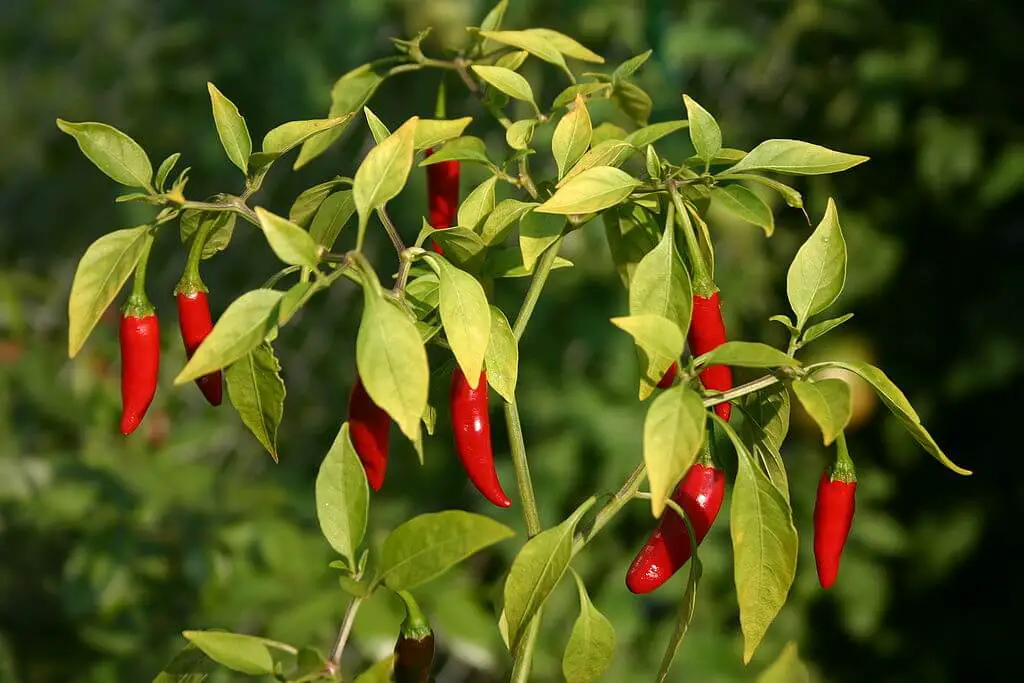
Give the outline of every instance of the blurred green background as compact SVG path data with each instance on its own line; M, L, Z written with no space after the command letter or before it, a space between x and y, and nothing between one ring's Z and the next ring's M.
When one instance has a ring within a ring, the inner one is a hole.
M9 0L0 6L0 681L4 683L106 683L149 680L182 644L181 629L220 627L328 649L346 601L317 526L312 493L315 473L342 420L354 369L353 343L360 295L345 281L313 301L276 342L288 388L279 465L274 465L228 407L210 410L194 387L171 388L183 360L171 293L186 256L169 225L154 249L149 290L162 315L165 350L160 391L143 427L127 441L117 434L118 388L116 326L104 321L74 362L66 354L66 305L73 269L88 244L105 232L147 220L146 208L112 203L120 188L96 171L53 119L107 121L139 139L155 162L178 150L192 169L189 197L240 190L237 173L223 155L209 112L208 79L239 105L255 138L279 122L323 116L335 77L391 50L389 40L433 25L428 54L481 20L491 0L341 0L288 3L265 0ZM822 682L968 681L1016 669L1016 624L1020 598L1019 521L1024 509L1014 418L1023 366L1020 268L1024 254L1024 90L1017 85L1024 68L1024 5L1014 0L913 3L867 0L595 0L513 0L505 27L545 26L565 31L616 63L650 47L656 52L637 80L656 98L652 122L684 117L680 93L689 92L720 119L728 146L746 148L767 137L796 137L872 158L870 163L840 176L797 182L816 221L831 193L837 197L851 261L847 290L833 311L857 314L839 333L808 348L806 353L871 358L902 386L948 454L977 475L961 480L929 459L867 392L860 403L850 446L861 475L857 517L838 586L826 594L816 584L809 535L815 483L827 456L816 430L797 418L785 448L802 551L791 598L750 667L742 666L726 514L702 547L705 570L694 623L670 681L751 681L789 639L796 640ZM639 458L644 408L635 399L635 357L630 340L606 322L627 303L596 222L567 241L563 251L578 267L555 272L522 344L519 396L543 522L552 525L592 491L613 491ZM685 572L652 596L637 598L624 588L623 572L652 525L645 504L634 504L576 562L598 607L614 622L620 640L608 681L650 680L672 627ZM510 664L494 626L492 592L515 548L510 542L417 591L440 636L438 683L502 681ZM720 287L732 336L781 343L782 330L766 318L785 311L784 268L810 229L799 212L779 207L777 232L770 240L753 227L714 222ZM388 482L371 506L371 531L378 536L413 514L452 507L486 512L521 530L518 508L494 513L467 484L441 426L421 469L395 430ZM240 225L230 249L203 267L215 313L278 268L261 235ZM364 126L357 126L330 152L299 172L275 168L256 202L282 214L299 191L337 173L351 174L370 142ZM432 112L438 73L400 75L385 84L370 104L388 125ZM567 581L547 609L534 680L559 681L560 655L577 610L575 592ZM391 651L399 607L380 594L360 612L350 653L352 667ZM418 173L390 211L408 240L416 234L425 205L423 173ZM450 88L449 115L473 114L471 131L500 149L502 133L458 88ZM564 86L564 76L532 59L524 69L545 103ZM494 414L500 477L511 487L512 477L502 421ZM497 302L514 313L526 281L501 281ZM679 161L690 153L685 134L658 143L663 156ZM383 273L391 267L383 235L374 235ZM482 177L464 171L464 192Z

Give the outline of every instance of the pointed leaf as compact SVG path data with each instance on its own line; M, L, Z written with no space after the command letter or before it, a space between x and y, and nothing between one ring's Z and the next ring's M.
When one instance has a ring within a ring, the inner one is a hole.
M182 634L211 659L232 670L251 675L264 675L273 673L274 667L273 657L263 639L257 637L220 631L186 631Z
M472 231L476 231L483 219L493 211L495 203L495 189L497 181L497 176L491 176L471 191L459 207L457 216L458 226Z
M824 335L849 320L854 316L851 312L840 316L810 325L805 331L801 339L801 344L806 344Z
M523 215L519 223L519 239L523 260L524 267L531 271L534 267L541 254L554 244L561 236L566 224L565 218L560 215L540 213L536 211L532 211Z
M595 134L595 143L593 148L586 152L556 185L559 189L584 172L597 167L618 167L628 159L636 150L631 144L622 140L611 139L597 142Z
M287 122L276 127L265 135L262 142L262 151L265 153L282 155L306 141L347 125L354 114L348 113L343 115L325 119L304 120Z
M812 417L822 430L824 445L830 445L848 424L851 414L851 394L849 386L845 381L835 378L826 378L815 381L795 380L791 386L793 391L808 414Z
M612 75L612 79L616 81L631 77L637 70L643 66L652 54L653 50L648 50L627 60L614 69Z
M567 68L561 53L549 40L541 35L534 34L527 31L503 31L481 30L480 34L487 39L524 50L543 60L565 69Z
M486 145L481 139L471 136L464 136L449 141L429 156L424 159L418 165L422 167L453 160L478 162L489 166L493 166L486 154Z
M688 127L690 121L682 120L676 120L652 124L639 129L629 134L624 140L637 148L643 148L670 134Z
M207 82L216 128L223 147L232 163L246 174L249 157L252 152L252 145L250 135L245 121L235 104L228 99L214 84Z
M277 444L278 431L282 417L286 392L285 385L280 376L281 366L269 343L262 343L240 359L231 364L224 374L229 399L245 425L269 453L276 463L279 459Z
M332 249L342 229L347 223L355 212L354 196L352 190L344 190L330 195L322 202L315 215L309 229L309 234L315 243L328 250Z
M790 641L783 649L778 658L758 676L756 683L811 683L810 673L806 666L800 659L796 643Z
M656 683L665 683L669 672L684 638L692 621L696 603L696 593L703 569L702 563L697 555L693 554L689 561L690 567L688 574L687 586L679 608L676 625L659 667Z
M417 151L435 147L449 140L458 138L472 121L472 117L466 117L450 120L420 119L415 132L414 147Z
M74 138L84 155L104 173L118 183L131 187L149 188L153 173L151 163L144 149L130 137L116 128L103 123L89 122L74 123L57 118L57 128Z
M440 282L439 295L439 313L450 345L458 363L471 387L476 388L479 381L490 336L490 311L483 288L474 277L452 265L441 256L430 255L431 262L437 265Z
M593 63L604 63L604 58L590 50L572 38L557 31L545 28L534 28L521 31L521 33L533 36L545 42L567 57Z
M802 328L810 317L828 308L838 297L842 291L846 277L847 252L834 202L830 197L825 214L816 229L798 251L787 273L787 293L790 304L796 316L798 328Z
M320 466L316 482L316 502L317 516L322 533L332 548L348 561L348 566L354 569L357 564L357 551L362 541L366 529L369 491L365 472L351 440L347 421L341 427L329 451Z
M535 209L536 212L559 214L581 214L601 211L623 202L640 183L630 175L616 168L608 166L599 166L585 171L576 176L560 188L545 202Z
M486 245L491 245L502 241L506 236L509 228L524 215L539 204L532 202L525 202L514 199L505 199L498 203L493 210L487 217L480 231L481 238Z
M486 82L512 98L528 102L539 114L529 82L521 75L509 69L495 66L473 65L472 70Z
M639 399L644 400L652 393L653 389L672 363L676 362L682 353L685 337L674 322L662 316L653 314L643 314L634 316L612 318L611 322L631 335L636 343L641 364L642 380Z
M712 115L688 95L683 96L687 112L691 141L698 156L708 163L713 159L722 146L722 135L718 124Z
M663 514L666 502L685 473L695 461L704 442L707 414L700 397L696 392L684 385L678 385L665 391L654 399L648 411L644 425L643 454L647 468L650 485L652 514L656 519Z
M765 344L754 342L733 341L724 343L710 352L702 355L695 360L695 366L699 368L714 365L727 365L741 367L763 368L786 367L797 367L801 364L796 359L777 349Z
M367 103L384 79L382 75L374 71L371 64L365 64L346 73L335 82L331 95L332 103L327 117L334 118L357 112ZM317 135L304 142L293 168L297 170L321 154L339 138L354 118L352 115L343 123L321 135Z
M506 142L513 150L523 150L527 149L531 140L537 123L536 119L531 118L517 121L510 126L506 131Z
M373 112L368 106L363 108L366 121L376 144L378 145L391 135L391 131Z
M774 216L772 210L752 191L741 185L727 185L713 188L711 192L711 199L716 206L741 220L763 228L767 237L774 233Z
M255 212L269 244L279 259L288 265L297 265L310 268L315 267L319 261L318 246L309 233L293 223L260 207L256 207Z
M829 174L843 171L869 160L866 156L847 154L802 141L785 139L772 139L759 144L735 165L722 172L726 174L759 170L796 175L806 175Z
M580 613L573 626L562 660L562 671L567 683L589 683L599 678L609 667L615 649L616 637L613 625L603 614L594 607L580 577L574 571L573 576L576 581L580 605Z
M99 320L106 311L133 271L142 255L148 239L149 226L144 225L133 228L118 230L101 237L90 245L78 264L71 288L68 307L69 325L68 348L69 357L73 358L78 353Z
M385 204L403 189L412 165L414 136L418 118L414 116L382 143L370 150L355 174L353 186L353 196L355 205L360 218L360 226L365 225L371 212Z
M325 200L341 186L342 182L338 178L311 187L301 193L294 201L289 211L288 219L301 227L308 227Z
M573 109L560 120L554 132L551 144L552 154L555 159L559 178L563 177L568 170L580 159L590 145L592 134L592 124L583 96L577 95Z
M392 654L386 658L377 662L363 672L355 679L354 683L389 683L391 680L391 674L394 667L394 663L396 659L396 655Z
M490 338L485 357L485 364L487 372L487 380L491 387L509 403L514 402L518 371L518 344L510 325L503 312L495 306L490 306L491 320Z

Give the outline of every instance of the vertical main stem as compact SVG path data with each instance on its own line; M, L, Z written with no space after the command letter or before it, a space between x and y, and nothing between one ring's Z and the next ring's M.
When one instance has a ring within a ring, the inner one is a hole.
M510 683L528 683L530 673L532 666L533 651L539 634L539 629L541 622L541 612L539 609L528 626L519 645L516 649L513 669L510 679Z
M504 410L509 437L518 490L528 537L532 538L538 534L542 529L532 484L518 409L516 402L509 402L504 404Z

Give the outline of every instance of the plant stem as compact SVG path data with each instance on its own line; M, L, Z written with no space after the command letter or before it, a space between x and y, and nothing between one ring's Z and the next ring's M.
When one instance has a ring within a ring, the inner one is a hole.
M330 655L330 662L336 670L340 663L343 652L349 636L357 613L362 602L362 598L353 597L350 602L343 620L336 640Z
M530 195L532 199L537 200L539 199L539 194L531 176L530 176L528 163L526 158L521 158L519 161L519 177L522 185Z
M671 201L676 210L678 221L682 227L688 253L693 271L693 281L695 293L704 298L709 298L714 294L715 288L709 265L705 262L703 254L698 243L692 222L681 197L674 184L670 182L668 186Z
M504 409L518 490L528 536L532 538L538 534L542 529L531 479L520 419L516 401L504 404Z
M539 632L541 620L541 610L538 610L528 626L516 650L512 673L510 679L510 683L528 683L532 665L533 652Z
M557 255L563 239L559 237L540 257L535 265L533 277L523 303L516 318L513 328L514 337L518 343L521 338L537 303Z
M405 246L394 224L385 210L382 206L376 210L381 221L399 256L404 252Z
M741 397L761 390L781 382L782 378L772 375L765 376L723 392L714 396L703 399L703 406L708 407L734 400Z
M603 527L635 496L646 477L646 466L642 461L636 467L610 501L598 511L592 526L585 535L580 535L573 539L573 554L577 553L598 534Z

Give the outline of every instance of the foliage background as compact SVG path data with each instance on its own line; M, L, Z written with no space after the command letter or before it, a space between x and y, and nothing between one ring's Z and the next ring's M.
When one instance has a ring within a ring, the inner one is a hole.
M309 1L300 4L214 0L16 0L0 5L0 493L0 681L6 683L148 681L179 645L183 628L223 627L328 648L344 604L315 520L312 491L316 469L342 420L351 379L359 295L345 283L313 301L277 342L288 387L279 465L273 465L227 407L211 411L194 388L171 390L171 379L183 361L171 294L186 255L168 229L156 246L149 289L163 315L163 382L145 426L129 441L119 437L116 326L107 320L74 362L66 358L66 302L74 266L88 244L102 233L145 220L144 209L111 203L118 190L53 125L54 118L107 121L139 139L156 161L177 150L192 167L191 196L238 188L238 178L219 147L204 84L210 79L239 105L256 135L283 121L324 115L334 77L390 50L388 40L434 25L435 36L454 41L488 9L476 0ZM795 426L786 448L802 555L790 601L749 670L741 665L727 523L720 523L704 546L705 572L696 617L672 680L749 681L792 638L825 681L964 681L1016 668L1011 615L1020 605L1017 532L1024 492L1017 470L1014 416L1023 365L1019 269L1024 252L1024 90L1012 86L1024 65L1019 44L1024 8L1014 1L915 3L869 0L513 1L505 25L563 29L616 63L651 46L656 50L639 81L655 98L653 121L682 117L681 92L689 92L720 119L728 146L748 148L765 137L796 137L873 158L854 172L801 184L814 218L836 194L850 250L850 278L839 308L857 313L842 333L807 350L873 358L904 389L946 451L977 475L961 480L933 463L867 394L850 447L861 473L859 511L840 583L828 594L817 588L809 544L814 485L827 456L813 427ZM638 459L644 407L635 402L633 345L606 321L627 303L596 223L567 242L565 253L578 267L555 272L521 348L520 402L543 521L553 524L593 489L613 490ZM645 505L630 507L575 564L620 636L610 681L648 680L669 634L683 578L645 599L627 593L622 573L651 525ZM499 681L509 663L493 623L490 595L514 548L509 543L418 592L444 643L438 683ZM784 309L784 266L810 230L798 212L782 208L773 239L748 226L715 223L719 279L733 336L779 342L782 331L766 319ZM388 482L371 507L371 527L380 532L419 512L456 507L489 512L520 530L519 511L494 512L466 484L442 427L421 470L406 445L394 449ZM229 252L204 266L215 311L276 268L262 237L241 226ZM356 167L370 140L363 127L302 172L273 171L258 201L281 214L303 187ZM388 125L432 112L436 74L395 77L370 104ZM576 611L575 591L566 583L547 610L535 680L558 681L560 654ZM399 608L380 595L359 613L352 657L375 658L391 649ZM425 202L423 174L390 209L407 238L416 234ZM454 87L448 114L473 113L472 132L500 145L500 132ZM533 64L546 102L565 85L556 71ZM503 481L513 481L500 420L494 417ZM525 282L501 288L498 302L514 312ZM663 149L669 159L688 155L686 136L674 135ZM480 179L465 171L463 188Z

